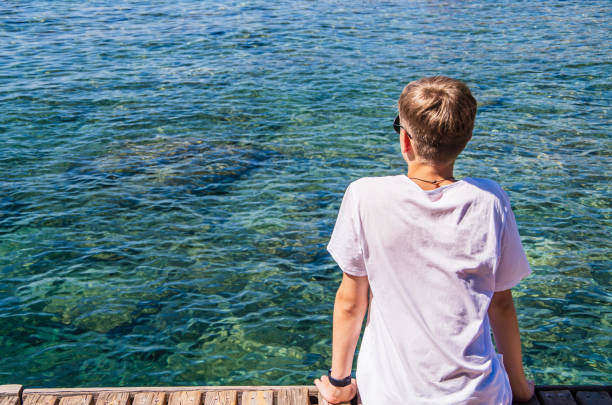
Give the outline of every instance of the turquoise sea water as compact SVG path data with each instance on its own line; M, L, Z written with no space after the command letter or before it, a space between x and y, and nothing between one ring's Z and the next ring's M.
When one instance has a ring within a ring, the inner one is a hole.
M474 137L455 167L457 176L492 177L509 193L534 274L515 289L527 368L538 383L610 384L611 365L611 136L610 1L547 1L281 2L105 1L85 3L74 1L2 2L0 12L0 382L39 386L196 385L219 384L307 384L329 366L333 298L341 273L325 250L345 186L361 176L399 174L405 170L392 124L397 97L406 82L424 75L445 74L465 80L480 103Z

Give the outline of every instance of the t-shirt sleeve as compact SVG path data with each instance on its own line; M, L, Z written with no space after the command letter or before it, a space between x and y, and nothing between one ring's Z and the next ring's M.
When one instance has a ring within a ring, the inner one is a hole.
M332 257L337 263L343 272L356 276L367 276L362 247L362 232L361 223L351 184L349 186L344 195L330 241L329 242L327 248Z
M500 255L495 276L495 291L500 291L507 290L517 285L520 281L531 273L531 269L523 247L521 242L515 217L509 203L507 197L503 208L504 214L503 229L501 239L501 244Z

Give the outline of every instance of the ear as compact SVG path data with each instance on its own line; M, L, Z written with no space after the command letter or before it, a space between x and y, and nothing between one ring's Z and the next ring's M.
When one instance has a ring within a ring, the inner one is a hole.
M400 128L400 139L401 151L403 156L407 163L410 159L410 155L414 154L413 146L411 140L408 136L407 132L402 128L401 130Z

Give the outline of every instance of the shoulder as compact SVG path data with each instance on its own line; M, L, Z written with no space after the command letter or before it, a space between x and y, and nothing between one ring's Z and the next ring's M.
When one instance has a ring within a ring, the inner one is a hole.
M356 192L370 192L374 189L380 189L388 187L392 187L396 185L401 175L395 175L393 176L364 177L353 181L350 183L349 188Z
M474 193L480 194L482 197L489 198L500 203L502 205L508 204L508 196L506 193L498 183L491 179L481 178L467 178L463 180L472 188Z
M491 179L479 178L467 178L465 181L479 200L490 206L496 214L496 217L499 218L500 223L505 223L508 216L512 210L509 198L507 194L498 183Z
M388 193L391 190L397 189L398 184L401 180L401 175L397 175L393 176L365 177L352 181L347 188L347 193L353 196L356 200L371 199L376 196L381 196Z

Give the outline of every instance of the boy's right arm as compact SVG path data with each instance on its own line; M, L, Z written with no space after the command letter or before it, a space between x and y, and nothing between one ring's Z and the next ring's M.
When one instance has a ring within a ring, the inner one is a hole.
M504 365L509 378L514 400L521 401L527 401L534 395L534 385L533 381L527 381L524 373L519 328L515 308L513 302L511 290L507 290L495 292L492 298L488 311L489 320L492 328L498 352L503 355Z

